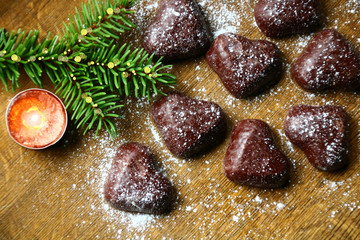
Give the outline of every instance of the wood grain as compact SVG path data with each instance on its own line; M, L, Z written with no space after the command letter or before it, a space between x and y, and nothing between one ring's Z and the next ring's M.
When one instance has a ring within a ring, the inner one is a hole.
M121 101L127 106L120 112L127 117L117 122L120 138L112 140L104 133L95 141L92 132L84 136L70 124L66 134L59 144L42 151L34 151L23 148L14 143L7 134L4 119L0 125L1 152L0 157L0 239L132 239L136 238L155 239L301 239L360 239L360 197L359 152L360 97L358 93L331 92L324 94L311 94L303 91L291 80L288 69L291 63L300 53L310 36L297 36L274 41L283 52L286 65L286 71L280 83L269 91L255 98L244 100L235 99L225 90L215 73L209 68L203 58L194 59L175 63L172 72L178 76L177 89L193 97L217 102L227 114L229 126L228 137L233 125L240 119L257 118L268 122L272 128L277 142L293 163L291 184L287 188L278 190L264 190L238 186L225 178L222 172L222 161L229 139L209 153L196 159L182 160L172 157L158 136L155 128L149 117L149 109L153 100L129 98ZM169 215L153 217L124 213L113 209L103 200L102 185L115 150L121 144L130 141L139 141L151 148L158 157L177 189L179 199L175 209ZM322 173L310 166L302 152L291 145L285 136L282 125L287 111L291 106L302 103L313 104L336 104L344 107L351 117L350 167L340 173ZM62 21L67 21L68 13L75 14L74 8L80 6L81 1L57 0L10 1L0 0L0 24L8 30L20 28L41 30L42 39L49 31L60 34ZM266 39L254 23L252 12L255 2L250 0L211 1L203 0L203 7L214 32L219 29L223 18L233 24L238 33L252 39ZM355 0L323 0L323 6L326 17L326 27L339 29L360 51L360 4ZM139 25L138 30L131 32L127 39L140 47L140 34L155 12L154 1L146 0L136 7L139 14L133 18ZM4 116L7 104L16 93L7 92L0 86L0 115ZM21 87L17 92L34 86L24 74L21 78ZM231 17L223 17L224 8L240 21L235 23ZM45 88L53 90L50 84L46 83Z

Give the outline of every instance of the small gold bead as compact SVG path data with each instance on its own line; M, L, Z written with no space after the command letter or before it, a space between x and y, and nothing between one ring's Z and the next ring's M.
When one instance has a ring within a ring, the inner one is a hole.
M151 68L149 67L145 67L144 70L145 73L147 74L151 72Z
M20 57L15 54L14 53L11 57L11 60L16 62L20 61Z
M113 69L115 65L113 64L115 63L112 62L108 63L108 67L109 69Z
M77 62L81 62L81 60L82 60L80 56L76 56L74 60Z
M82 29L81 31L81 35L84 36L86 36L88 33L87 29Z
M92 102L92 98L90 97L86 97L85 100L87 103L91 103Z
M109 8L105 11L107 11L107 14L111 15L112 13L113 15L114 11L112 8Z

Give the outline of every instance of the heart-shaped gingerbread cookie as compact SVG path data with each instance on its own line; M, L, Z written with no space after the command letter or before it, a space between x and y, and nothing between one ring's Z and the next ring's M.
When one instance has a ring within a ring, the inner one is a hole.
M193 0L162 0L154 20L145 31L143 38L143 45L146 50L151 53L154 53L156 57L164 57L165 61L171 60L184 59L203 55L207 51L211 44L211 35L197 2Z
M231 33L226 33L218 36L206 56L207 64L217 73L226 89L234 96L237 98L243 98L255 95L275 84L280 80L282 73L282 63L280 51L275 44L265 40L250 40L242 36Z
M138 143L128 143L123 145L118 149L108 176L105 186L105 198L110 204L116 208L124 211L157 214L161 214L166 213L171 210L175 199L175 193L174 188L168 179L160 169L152 152L146 147Z
M176 156L184 158L191 157L202 153L215 147L225 139L227 126L225 114L224 113L220 106L212 102L193 99L181 93L172 93L167 96L165 96L156 101L153 106L151 111L153 120L157 127L168 149Z
M263 188L276 188L284 186L289 181L290 162L286 156L279 150L274 141L270 127L264 121L253 119L246 119L238 122L235 126L232 133L231 142L228 148L223 162L224 172L227 178L239 184Z
M313 91L321 91L329 89L340 90L350 90L350 91L358 89L360 85L360 55L352 45L337 31L329 29L325 29L314 36L297 60L293 64L291 70L292 77L297 83L301 87L306 90Z
M303 150L309 161L316 168L323 171L332 171L337 170L343 167L347 164L347 144L346 140L348 123L348 115L342 107L329 105L323 106L298 105L291 108L286 116L284 124L285 133L292 143L296 145Z
M295 34L311 32L321 25L321 20L319 8L317 0L259 0L255 6L254 10L254 14L257 25L264 34L269 37L282 37Z

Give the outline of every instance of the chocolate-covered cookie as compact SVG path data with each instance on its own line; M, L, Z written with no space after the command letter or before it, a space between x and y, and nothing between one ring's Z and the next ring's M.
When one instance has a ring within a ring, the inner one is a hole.
M348 115L342 107L329 105L323 106L298 105L293 107L289 110L284 123L285 134L290 140L294 144L303 150L309 161L316 168L323 171L333 171L344 167L347 163L347 139Z
M277 83L280 79L282 74L282 64L281 53L275 44L265 40L251 40L241 36L231 33L226 33L218 36L206 56L207 63L219 76L223 84L230 93L237 98L244 98L255 95Z
M264 121L253 119L246 119L238 122L234 127L231 138L231 142L226 153L223 164L225 175L231 180L240 184L263 188L276 188L284 186L289 181L290 162L286 156L279 150L274 141L270 127Z
M137 143L128 143L119 147L118 149L105 184L105 199L114 207L124 211L145 213L154 214L162 214L170 211L176 198L174 188L168 179L161 170L155 160L155 156L148 148L141 144Z
M164 57L165 61L171 60L184 59L203 55L207 51L211 44L211 35L197 2L193 0L162 0L157 13L153 22L149 25L144 34L143 41L143 46L147 52L154 53L156 57Z
M299 57L293 64L291 70L292 77L297 83L301 87L306 90L313 91L323 91L328 89L341 90L348 90L353 91L359 88L360 84L360 55L356 50L337 30L325 29L315 35Z
M220 106L212 102L197 100L180 93L172 93L167 96L165 96L156 101L153 106L151 112L153 120L157 127L168 149L176 156L183 158L192 157L210 150L223 141L226 135L226 118L224 113Z
M256 22L261 31L268 37L282 37L302 33L312 32L321 25L321 20L319 8L317 0L259 0L255 6L254 13Z

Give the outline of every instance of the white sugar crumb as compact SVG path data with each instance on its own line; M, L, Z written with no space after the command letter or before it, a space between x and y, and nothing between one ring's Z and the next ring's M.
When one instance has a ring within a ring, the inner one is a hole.
M285 204L281 203L277 203L276 206L277 210L283 210L285 208Z
M185 209L185 211L192 211L193 209L193 207L189 206L188 205Z
M254 200L256 201L254 202L261 203L264 201L258 196L256 196Z
M238 222L240 218L237 216L233 216L232 220L236 222Z
M332 211L330 217L332 218L336 217L334 216L339 212L337 211Z

